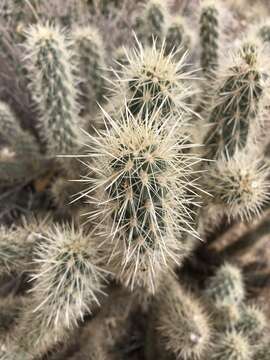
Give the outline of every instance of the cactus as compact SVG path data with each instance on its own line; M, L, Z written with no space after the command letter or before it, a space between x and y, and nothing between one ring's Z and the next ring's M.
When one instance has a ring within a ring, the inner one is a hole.
M26 224L22 227L17 228L12 230L5 227L0 227L0 276L11 273L14 274L20 274L28 270L29 271L31 267L30 264L31 257L34 247L39 241L40 236L38 232L41 226L44 230L45 226L44 221L39 223L34 221L30 224Z
M166 33L167 26L168 10L164 1L160 0L149 0L146 4L141 14L135 19L135 23L133 28L140 42L144 45L152 45L154 40L157 44L161 44L165 37Z
M267 24L266 24L262 26L259 30L258 34L260 38L261 38L263 42L268 43L270 42L270 26Z
M89 201L97 208L89 212L89 219L94 220L101 223L102 232L105 236L105 248L111 269L116 267L115 271L123 283L133 289L135 285L148 288L151 292L155 292L157 275L166 269L170 261L180 263L185 251L185 246L175 239L174 233L189 232L196 234L192 228L187 207L192 203L192 199L187 190L189 186L187 179L192 171L192 159L187 155L181 153L182 144L172 136L173 130L166 135L163 128L155 126L159 113L155 113L143 123L139 118L133 118L127 108L121 119L116 121L105 114L108 131L99 133L98 137L89 136L95 147L94 153L88 153L93 163L91 167L97 177L94 181L90 179L90 190L84 191L86 196L94 199ZM195 192L195 183L192 191Z
M234 55L233 65L229 67L223 77L217 79L217 85L215 88L215 95L214 104L210 114L209 121L214 127L210 130L205 138L206 151L209 158L216 159L222 156L228 157L232 157L238 149L242 149L246 146L250 130L254 125L255 118L259 123L257 116L261 107L261 101L265 84L264 79L264 73L260 66L260 55L258 45L250 42L244 42L236 57Z
M190 50L191 42L191 36L189 32L188 33L187 25L182 17L178 16L172 18L168 27L166 35L165 44L165 55L167 56L171 53L177 50L176 57L180 59L182 54L188 50L189 48Z
M22 153L24 157L37 156L39 152L39 147L33 136L29 133L23 130L20 125L15 115L12 111L9 105L3 102L0 102L0 125L1 123L0 135L1 139L11 145L13 150L16 149L20 157Z
M203 2L203 6L201 11L200 22L200 29L201 51L201 67L204 74L208 76L213 77L215 72L218 68L218 64L219 36L219 13L217 7L212 0L209 2L208 0Z
M83 27L78 27L73 31L74 47L78 57L80 70L80 74L83 84L83 95L87 110L92 110L87 108L87 103L94 105L96 102L101 103L105 100L103 99L105 83L104 77L105 75L105 52L101 36L96 28L88 26Z
M205 356L210 345L210 336L211 332L208 317L200 303L186 290L180 287L176 280L165 276L157 294L156 304L154 306L155 325L157 330L158 338L158 342L164 343L164 347L178 359L200 359Z
M240 304L243 300L245 296L245 292L243 280L241 272L237 267L230 264L226 263L217 270L216 274L212 277L206 290L206 295L209 299L213 301L216 306L229 305L236 305Z
M38 176L45 173L51 163L41 155L37 140L27 131L23 130L15 115L11 110L9 105L3 102L0 102L0 121L1 125L0 136L1 141L0 154L0 185L15 184L29 180L33 178L33 176Z
M13 326L14 326L19 315L23 302L23 298L19 296L17 297L7 296L9 297L4 298L0 298L0 348L7 338L11 334Z
M42 235L43 241L35 250L34 262L36 265L36 269L32 276L33 286L31 290L31 297L25 306L27 310L22 315L15 330L16 343L10 348L13 353L18 347L20 352L29 354L29 359L45 353L58 342L65 338L73 327L77 325L84 315L92 311L94 306L99 305L98 296L103 293L102 284L105 278L106 272L98 267L98 250L93 247L89 238L85 237L82 230L76 230L74 226L62 225L55 225Z
M267 320L265 314L256 305L250 306L242 306L239 320L236 325L236 329L244 335L248 337L251 343L254 344L262 339L267 327Z
M227 332L223 335L223 334L219 337L214 347L213 352L211 356L211 360L252 360L252 349L247 340L242 334L235 331Z
M257 360L268 360L270 356L270 341L267 341L259 346L256 350L254 355L254 359Z
M121 99L123 105L123 96L127 98L126 103L133 116L139 115L143 117L149 115L154 111L160 109L162 113L163 117L165 117L172 113L176 115L179 119L186 120L186 114L194 113L189 103L189 99L194 93L191 83L193 78L192 73L185 71L186 61L186 54L182 54L181 59L176 61L174 59L174 55L172 52L169 56L165 56L165 42L159 50L155 44L150 48L143 49L139 42L137 48L128 54L127 58L128 64L123 66L116 74L117 80L113 82L113 92L120 95ZM114 97L114 103L118 104Z
M252 162L250 161L251 155L247 153L237 153L233 158L219 159L216 163L205 176L206 185L213 198L209 201L221 205L224 211L229 218L245 220L251 220L254 216L259 216L263 208L267 203L269 199L269 192L268 169L262 158L255 153L256 159Z
M71 43L66 33L57 26L52 26L48 25L34 25L30 27L26 33L26 64L30 75L31 73L31 88L34 100L36 101L40 114L39 125L39 132L46 145L46 154L53 156L63 154L69 154L73 153L77 146L78 136L78 117L79 107L77 101L77 97L76 80L74 76L73 55L71 51Z
M232 58L222 65L218 55L228 49L221 39L218 2L203 1L200 19L201 53L191 45L189 28L199 26L195 2L167 2L159 0L143 1L142 7L133 1L83 0L36 1L6 0L0 6L12 4L12 10L0 17L1 74L0 103L0 184L1 188L0 225L0 360L135 358L179 360L269 360L269 334L267 314L261 311L252 295L266 282L268 262L257 258L267 258L256 240L266 244L269 221L266 215L261 223L253 225L255 215L260 218L269 204L269 177L263 148L267 140L268 87L269 75L263 63L267 48L267 24L255 33L256 38L231 42ZM249 22L234 16L232 20L224 5L229 27L221 32L232 38ZM221 224L215 224L217 231L209 236L207 216L217 211L224 217ZM194 65L201 61L203 79L201 86L194 75ZM117 61L112 77L106 76L105 63L110 64L114 55ZM128 33L135 21L137 37L134 48ZM29 211L39 218L23 221L20 215ZM243 258L243 251L252 243L256 251ZM105 91L105 77L112 86L111 97ZM190 48L192 65L187 63L186 48ZM244 270L230 264L230 255ZM20 61L20 48L25 49L25 61ZM194 108L201 112L196 125ZM10 208L16 208L16 216L10 216ZM55 160L56 155L64 155L65 160ZM201 88L201 99L193 96ZM229 235L222 232L233 225ZM33 24L24 32L24 24ZM179 5L182 11L173 13ZM199 243L200 235L206 244ZM56 24L65 24L68 30Z

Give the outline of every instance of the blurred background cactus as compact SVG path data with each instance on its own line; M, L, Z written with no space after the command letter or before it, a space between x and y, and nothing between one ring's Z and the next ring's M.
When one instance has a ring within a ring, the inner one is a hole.
M270 8L267 1L155 0L128 1L124 0L69 0L65 1L3 0L0 5L0 270L0 360L127 360L270 360L270 346L270 239L269 198L270 190L268 122L269 106Z

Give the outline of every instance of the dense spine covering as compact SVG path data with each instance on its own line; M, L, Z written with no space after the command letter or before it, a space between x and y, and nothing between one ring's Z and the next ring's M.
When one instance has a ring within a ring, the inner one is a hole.
M28 71L31 76L31 88L33 97L37 104L40 113L39 128L40 135L43 139L46 145L46 151L48 155L57 155L73 153L77 146L78 130L78 119L79 107L77 101L77 97L76 80L74 75L75 71L73 63L73 54L71 51L71 43L66 33L57 26L46 25L32 25L26 33L27 38L26 45L26 62L28 66Z
M78 59L83 88L83 97L85 97L86 108L88 101L93 105L97 102L102 104L105 87L105 51L103 47L102 39L97 28L87 26L82 27L77 27L73 32L74 46Z
M216 6L212 0L212 2L206 1L203 5L201 12L200 21L200 30L201 52L201 65L203 73L206 75L214 76L214 72L217 70L218 66L219 35L219 19L218 21L219 14L218 10Z
M144 9L142 10L142 14L135 19L134 30L139 40L144 46L148 45L152 46L154 40L157 44L161 44L165 37L166 33L167 26L168 10L164 1L160 0L149 0L146 4Z
M173 358L186 360L193 359L199 359L204 358L210 345L211 332L208 317L199 301L185 289L181 288L175 279L165 276L157 294L153 310L154 316L154 326L156 327L158 339L154 340L162 343L168 352L174 354Z
M241 308L239 320L236 325L236 329L242 334L247 337L252 345L256 344L257 342L261 341L266 331L267 327L267 320L265 315L261 309L254 305L243 305Z
M212 355L210 357L211 360L252 360L252 348L249 343L247 339L242 334L235 331L229 331L224 334L220 335L212 351Z
M258 114L261 108L261 104L264 93L264 73L260 66L260 58L261 54L257 45L251 42L245 42L237 53L233 59L233 64L225 72L223 76L218 76L217 81L217 85L214 86L215 90L213 105L208 122L213 125L205 138L205 144L208 158L215 159L225 156L225 158L232 157L236 151L245 148L250 130L254 125L255 120L259 124Z
M236 305L240 304L243 300L245 296L245 292L243 280L241 270L235 266L228 263L226 263L218 269L215 275L211 278L207 287L206 292L207 298L213 301L216 306L231 305Z
M196 236L196 232L192 227L191 215L187 208L194 202L196 187L195 182L190 185L188 179L192 171L193 163L197 161L182 152L182 147L187 147L174 137L174 127L168 134L164 130L165 124L159 127L158 112L153 114L143 122L138 118L134 118L126 108L124 115L116 121L112 119L106 114L105 122L107 131L99 132L96 137L89 135L90 140L89 149L89 167L94 173L95 179L89 179L89 189L85 191L85 196L95 208L89 211L89 219L97 221L104 237L104 247L110 267L117 275L121 282L132 289L137 286L146 288L151 292L155 291L159 275L166 270L170 263L180 264L186 248L185 243L175 239L175 232L180 238L182 233L190 233Z
M76 230L74 226L62 225L55 225L42 235L43 241L36 249L36 253L34 257L35 271L32 276L33 286L31 290L31 296L25 306L27 310L22 313L15 331L15 345L10 347L11 353L17 351L29 354L29 359L39 356L40 357L56 344L65 338L73 327L78 325L79 321L83 320L84 315L92 311L95 306L99 305L98 295L104 294L101 287L107 273L98 266L99 261L98 250L94 248L90 238L85 237L82 230Z
M39 242L40 236L37 231L39 230L37 225L35 224L32 229L26 227L22 227L12 230L5 227L0 227L0 276L7 274L21 274L27 271L31 268L30 264L31 256L32 255L34 246Z
M227 216L232 219L251 220L254 216L259 216L262 210L269 200L269 188L270 188L268 167L264 162L262 156L258 156L256 152L252 155L246 151L245 153L236 153L233 158L221 158L213 165L205 176L205 184L213 198L212 202L222 207ZM253 155L256 159L251 162L250 160Z
M180 125L182 120L186 121L186 115L193 112L189 102L190 97L194 94L194 90L191 85L193 77L192 72L185 71L186 61L186 54L182 54L179 60L175 58L176 54L172 52L167 57L165 54L165 42L159 50L154 42L152 47L144 48L139 42L137 47L133 50L127 53L127 64L123 64L122 68L116 73L116 79L113 83L112 90L114 94L120 94L121 100L123 105L123 98L126 98L126 105L133 116L139 115L142 119L148 116L153 112L160 110L163 118L172 114L176 115Z

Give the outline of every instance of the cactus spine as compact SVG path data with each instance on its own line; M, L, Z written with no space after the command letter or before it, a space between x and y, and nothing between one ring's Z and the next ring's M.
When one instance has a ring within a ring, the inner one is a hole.
M31 75L31 88L34 100L36 101L40 114L39 131L46 145L46 151L48 155L56 155L73 153L77 146L78 130L78 116L79 108L77 100L76 80L74 76L73 55L70 49L71 45L70 41L66 33L56 26L52 26L48 25L33 25L26 33L27 38L26 45L28 70Z
M155 320L154 324L156 328L159 339L164 345L166 349L178 359L200 359L204 357L210 344L210 329L208 317L199 301L189 294L186 289L181 288L175 279L168 277L164 277L163 281L157 294L153 310Z
M224 335L222 334L215 345L212 357L211 355L211 360L252 360L252 349L246 338L241 334L235 331L230 332L226 332Z
M211 111L209 121L214 126L207 135L205 139L205 143L209 157L216 159L222 156L226 158L233 156L237 150L241 150L246 146L251 126L254 126L254 120L258 114L260 109L260 102L263 96L264 83L262 70L260 67L260 56L258 46L250 42L245 42L238 53L234 58L233 65L229 67L223 78L217 79L216 97L213 108Z
M251 344L255 344L263 338L265 331L267 327L267 320L265 315L262 310L255 306L249 305L245 305L241 307L240 318L236 326L237 330L242 334L248 337L251 343Z
M122 117L117 122L107 115L106 128L111 130L99 133L97 137L89 137L95 145L95 151L88 154L93 164L92 168L96 176L96 180L89 179L90 190L84 192L86 196L94 199L89 202L94 204L96 210L89 211L89 218L100 223L104 237L104 246L111 269L118 274L119 280L132 289L136 286L147 288L150 292L154 292L159 276L171 262L176 263L181 263L181 259L185 253L185 245L175 239L174 233L190 232L195 235L189 220L187 208L188 204L194 202L187 190L189 186L187 179L192 169L192 160L187 156L181 153L182 144L172 136L173 132L166 134L163 127L157 127L159 113L155 113L144 122L130 115L127 108Z
M99 304L98 297L102 293L102 283L107 272L99 268L98 251L92 246L91 239L85 237L82 230L77 231L73 225L55 225L42 235L43 241L36 249L34 261L36 268L32 276L33 286L31 290L31 297L26 305L27 309L22 315L15 330L15 344L10 346L10 353L18 352L29 354L29 359L42 355L58 342L64 339L72 328L77 325L84 315L92 311L93 307Z
M150 48L143 49L140 42L136 49L129 53L127 57L128 63L116 74L118 78L113 84L113 91L117 94L121 93L121 101L125 96L127 107L133 116L139 115L143 118L151 115L151 113L160 109L163 118L171 114L175 114L178 118L179 124L186 120L186 114L192 113L192 108L188 105L188 100L194 92L190 84L192 79L192 74L184 70L186 63L186 55L182 54L181 58L176 61L172 52L169 56L165 56L165 42L159 50L155 44Z
M268 179L268 169L261 156L255 154L253 155L258 157L252 162L250 162L251 154L246 151L245 153L236 153L233 158L225 159L219 159L215 165L216 166L211 167L209 172L205 177L210 194L213 196L213 202L222 206L229 218L245 220L252 219L253 215L258 216L269 199L269 195L268 193L270 185Z

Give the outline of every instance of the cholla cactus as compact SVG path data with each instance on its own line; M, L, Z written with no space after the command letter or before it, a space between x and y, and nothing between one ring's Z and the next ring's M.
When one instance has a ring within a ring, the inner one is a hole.
M93 106L96 102L100 103L105 99L103 99L105 83L104 77L105 75L105 52L102 39L97 29L90 26L86 26L84 27L77 27L73 32L74 45L79 62L80 74L83 85L83 95L85 98L86 107L89 111L87 104L89 102Z
M158 337L158 342L164 343L165 348L178 359L199 359L204 358L210 345L211 332L208 317L199 301L192 296L188 291L180 287L175 279L168 277L164 277L163 281L157 294L156 303L153 310Z
M173 134L174 128L167 135L164 131L165 124L161 127L154 125L158 120L160 114L156 112L142 122L140 118L134 118L127 109L119 120L115 121L105 114L107 131L99 133L97 138L89 135L91 142L95 145L91 151L92 145L89 146L90 152L90 166L96 176L95 180L89 179L90 189L85 191L85 196L90 197L90 202L97 208L89 212L89 218L98 222L104 236L104 247L110 266L124 284L132 288L139 286L145 287L154 293L160 273L166 269L170 262L180 264L186 248L180 241L175 239L174 233L190 232L196 236L191 223L191 215L188 211L188 206L194 201L195 183L191 187L191 195L188 194L189 184L187 180L191 173L194 160L181 152L182 147L187 147L176 140Z
M40 240L40 234L41 228L44 232L49 221L49 218L45 218L44 220L32 220L28 222L24 222L23 226L16 228L12 230L2 226L0 229L0 276L3 276L5 274L21 274L28 271L32 268L31 260L33 253L34 248Z
M122 67L120 71L116 73L117 80L113 82L113 93L120 94L121 100L121 104L123 104L123 97L127 98L126 103L130 111L134 116L138 114L142 117L147 116L156 110L160 109L164 118L172 113L185 120L182 116L183 114L191 113L192 109L188 102L189 98L194 94L194 90L190 84L193 78L192 73L185 71L186 61L186 54L182 55L180 60L175 61L173 53L165 57L165 42L161 49L157 49L156 43L151 47L144 49L139 42L137 48L127 54L128 63Z
M254 355L254 359L263 360L268 360L270 356L270 341L267 341L259 346L256 350Z
M250 161L251 156L247 151L244 153L238 153L232 158L223 158L218 160L210 169L209 173L205 174L205 180L210 193L214 198L209 200L220 205L229 218L247 220L251 219L254 215L258 216L262 209L269 199L269 190L270 184L268 180L269 171L261 156L254 155L255 161Z
M210 158L220 158L222 155L226 157L232 157L238 149L242 149L246 146L250 128L254 126L255 118L258 126L259 121L258 114L261 107L265 87L264 74L261 64L261 54L257 44L245 41L241 48L234 57L232 65L227 70L222 77L219 73L217 80L217 84L215 87L215 97L209 120L210 124L214 126L209 132L205 138L205 142L207 154Z
M164 40L166 33L167 26L168 10L164 1L160 0L149 0L146 4L144 9L142 10L142 14L136 18L134 26L134 30L139 40L145 45L152 45L154 39L159 45Z
M6 298L0 298L0 348L10 335L11 335L12 329L15 324L21 310L21 308L23 304L23 298L19 296L15 297L11 296L7 296Z
M218 66L219 35L219 12L217 6L213 0L210 1L208 0L203 2L203 6L201 11L200 22L200 28L201 50L201 66L204 73L206 75L214 76L214 72L217 70Z
M208 286L206 290L206 294L208 298L212 300L216 306L229 305L236 305L240 304L243 300L245 295L245 291L241 271L237 267L227 263L220 267L210 281Z
M34 262L36 269L32 277L34 285L31 291L31 297L26 305L27 311L22 313L15 331L15 345L11 344L8 350L12 356L13 352L26 353L29 359L42 355L58 342L64 339L72 328L78 324L85 314L93 310L93 306L99 305L98 295L103 293L102 286L106 272L98 267L99 259L98 251L89 238L84 235L82 230L76 230L74 226L60 226L55 225L42 235L43 240L37 248Z
M213 353L210 357L211 360L252 360L252 349L248 341L242 334L235 331L227 332L223 336L223 333L219 338L213 349Z
M175 57L180 58L183 53L189 49L190 49L191 43L191 36L184 18L180 17L181 16L176 16L171 19L170 24L167 30L165 42L165 55L168 55L173 52L176 51L176 53Z
M15 184L29 180L34 176L38 176L47 170L49 163L47 159L44 159L40 153L39 145L33 135L23 129L15 115L6 103L0 102L0 121L1 125L0 136L1 143L0 152L0 185Z
M26 33L27 38L26 45L26 57L29 75L31 73L31 88L34 100L36 101L40 113L39 126L39 132L46 144L46 151L48 155L56 155L73 153L77 146L78 130L78 116L79 108L77 100L76 80L74 76L73 55L71 51L71 43L66 33L57 26L52 26L48 25L33 25Z
M270 42L270 25L268 24L266 24L262 26L259 30L258 34L262 40L263 42L268 43Z
M251 343L254 344L262 339L267 327L267 320L265 314L255 305L249 305L247 306L242 306L240 314L240 318L236 325L237 330L242 334L248 337Z
M26 157L32 156L31 157L39 155L39 147L33 136L29 133L23 130L18 120L15 115L11 110L9 105L3 102L0 102L0 121L1 125L0 134L1 140L6 142L11 145L13 152L15 148L16 149L20 157L22 153Z

